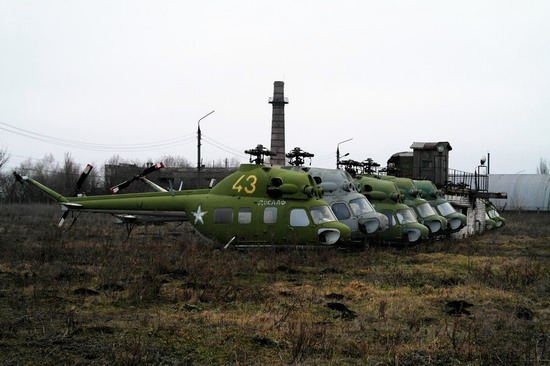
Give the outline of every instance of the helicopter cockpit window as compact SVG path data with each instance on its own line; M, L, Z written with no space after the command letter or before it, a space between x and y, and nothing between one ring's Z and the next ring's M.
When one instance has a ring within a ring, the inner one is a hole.
M233 209L231 208L218 208L214 210L214 212L213 219L215 224L231 224L233 221Z
M354 199L350 201L350 206L354 214L354 215L359 216L364 214L369 213L374 211L374 209L368 200L364 197L359 197L361 198Z
M319 224L328 222L337 221L336 218L328 206L315 206L310 209L311 215L313 219L314 224Z
M427 218L425 217L431 216L436 214L432 207L429 203L425 202L417 206L417 211L418 209L419 215L423 218Z
M277 208L275 207L266 207L264 210L263 220L265 224L273 224L277 222Z
M382 211L381 213L385 215L388 219L389 226L392 227L396 225L396 220L392 212L388 211Z
M335 215L338 220L345 220L350 218L351 214L346 204L342 202L337 202L332 205L332 209Z
M397 214L398 221L402 224L406 224L418 222L417 221L411 209L401 209L403 210L398 210Z
M301 208L299 209L295 209L291 210L290 215L290 224L291 226L300 227L308 226L310 223L306 210Z
M448 216L448 215L453 213L456 212L456 211L452 205L448 202L444 202L444 203L438 205L437 208L437 209L442 216Z
M496 210L492 209L488 211L488 214L491 219L493 219L499 217L500 217L500 215Z
M243 224L247 224L251 223L252 213L252 212L251 208L245 207L241 207L243 208L239 208L238 213L238 223Z

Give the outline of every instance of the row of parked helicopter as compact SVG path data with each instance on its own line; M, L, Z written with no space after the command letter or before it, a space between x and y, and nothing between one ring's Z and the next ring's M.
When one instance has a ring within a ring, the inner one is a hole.
M456 211L432 182L375 174L372 170L373 162L359 163L350 160L341 163L346 169L304 167L304 158L314 156L297 148L286 154L290 165L279 167L264 164L264 158L274 154L260 144L256 148L244 151L251 156L249 164L241 164L239 169L208 189L182 190L166 189L148 180L146 175L163 167L162 163L147 168L140 174L112 188L114 194L140 179L153 187L155 192L87 196L79 192L92 167L88 164L77 183L73 196L63 196L30 177L14 173L17 181L31 184L58 202L64 212L58 226L62 226L69 213L73 213L73 223L81 212L105 213L113 215L130 227L140 223L176 221L187 221L203 236L225 246L249 247L276 246L324 246L329 247L358 246L363 247L369 243L391 243L412 244L446 237L461 230L467 223L466 216ZM500 227L505 221L492 206L488 206L485 230Z

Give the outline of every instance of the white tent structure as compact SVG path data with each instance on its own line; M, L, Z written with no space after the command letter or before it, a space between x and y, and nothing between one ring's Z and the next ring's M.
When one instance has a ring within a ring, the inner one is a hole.
M505 205L507 210L546 211L550 211L550 174L489 174L489 192L507 192L508 196L507 200L492 200L497 206L501 208Z

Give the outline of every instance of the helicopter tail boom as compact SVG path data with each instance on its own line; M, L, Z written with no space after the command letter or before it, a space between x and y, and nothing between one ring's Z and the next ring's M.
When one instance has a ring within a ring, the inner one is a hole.
M22 176L15 172L13 174L18 182L24 183L28 183L34 186L56 201L62 204L65 203L69 203L69 200L64 196L35 180L27 176Z

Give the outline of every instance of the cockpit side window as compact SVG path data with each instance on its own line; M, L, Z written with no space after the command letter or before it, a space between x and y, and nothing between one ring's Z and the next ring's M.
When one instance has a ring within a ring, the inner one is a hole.
M382 211L381 213L385 215L388 219L389 225L391 227L396 225L396 220L392 212L388 211Z
M337 202L332 205L332 209L335 215L338 220L345 220L350 218L351 214L346 204L342 202Z
M296 208L298 209L292 209L290 213L290 224L291 226L300 227L308 226L310 223L310 221L306 210L301 208Z

